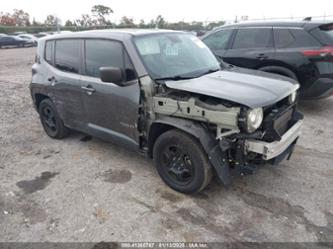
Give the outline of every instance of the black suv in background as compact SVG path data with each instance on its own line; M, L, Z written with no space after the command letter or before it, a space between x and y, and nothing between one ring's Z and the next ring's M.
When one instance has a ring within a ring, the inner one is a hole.
M333 93L333 23L313 22L304 22L253 22L229 25L223 26L214 30L206 35L202 38L203 42L220 58L226 62L241 67L255 69L290 77L300 82L301 87L300 94L303 99L312 99L330 97Z

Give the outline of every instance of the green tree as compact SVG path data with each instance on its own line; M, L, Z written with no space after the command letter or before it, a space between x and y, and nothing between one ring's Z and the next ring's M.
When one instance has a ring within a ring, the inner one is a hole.
M92 19L88 14L82 14L80 19L76 19L75 22L76 25L78 26L82 26L87 27L97 25L97 20Z
M72 20L68 20L65 22L65 26L68 27L76 26L76 23L71 21Z
M139 23L139 28L147 28L147 24L145 23L144 19L141 19Z
M166 28L167 24L167 23L164 18L160 15L159 14L156 18L154 24L155 22L155 27L158 28L162 29L165 28Z
M45 21L44 22L45 25L49 26L53 26L57 25L57 17L53 15L48 15Z
M109 15L113 13L113 11L110 7L103 5L94 5L91 10L91 11L93 14L97 19L99 24L101 25L105 25L110 24L110 21L107 20L107 18Z
M130 18L126 16L123 16L120 21L119 25L117 25L121 28L136 28L136 24L134 22L133 18Z
M13 12L12 16L15 20L16 25L19 26L30 26L30 17L28 13L21 9L14 9Z
M216 27L223 26L225 23L225 21L218 21L216 22L212 22L208 23L208 25L206 27L207 30L210 30Z

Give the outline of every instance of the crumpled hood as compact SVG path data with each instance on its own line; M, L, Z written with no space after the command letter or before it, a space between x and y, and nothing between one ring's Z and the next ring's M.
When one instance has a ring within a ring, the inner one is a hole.
M167 87L174 89L195 93L197 93L222 99L238 103L252 108L263 107L273 104L286 97L299 88L299 84L295 81L286 77L253 70L235 68L235 70L224 70L202 76L202 77L187 80L173 81L166 81L165 83Z

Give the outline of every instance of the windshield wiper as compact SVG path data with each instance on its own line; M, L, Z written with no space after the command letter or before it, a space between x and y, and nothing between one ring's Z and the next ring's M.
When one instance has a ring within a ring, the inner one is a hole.
M154 79L156 80L171 80L175 81L179 80L183 80L197 78L203 76L207 74L213 73L220 70L221 69L210 69L208 70L203 73L195 75L188 76L180 75L171 76L159 78Z

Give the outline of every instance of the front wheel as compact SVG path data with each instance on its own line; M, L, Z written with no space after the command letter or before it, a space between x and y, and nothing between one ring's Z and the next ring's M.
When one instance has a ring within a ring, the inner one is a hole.
M53 103L50 99L45 99L40 103L39 108L39 113L41 122L44 129L48 136L52 138L60 139L65 137L67 136L69 132L67 127L65 127L63 122L58 114L54 104Z
M196 139L185 133L177 130L171 130L162 134L156 141L153 152L154 163L160 176L168 186L177 191L185 193L194 193L202 190L210 183L212 176L212 169L206 154L201 145Z

